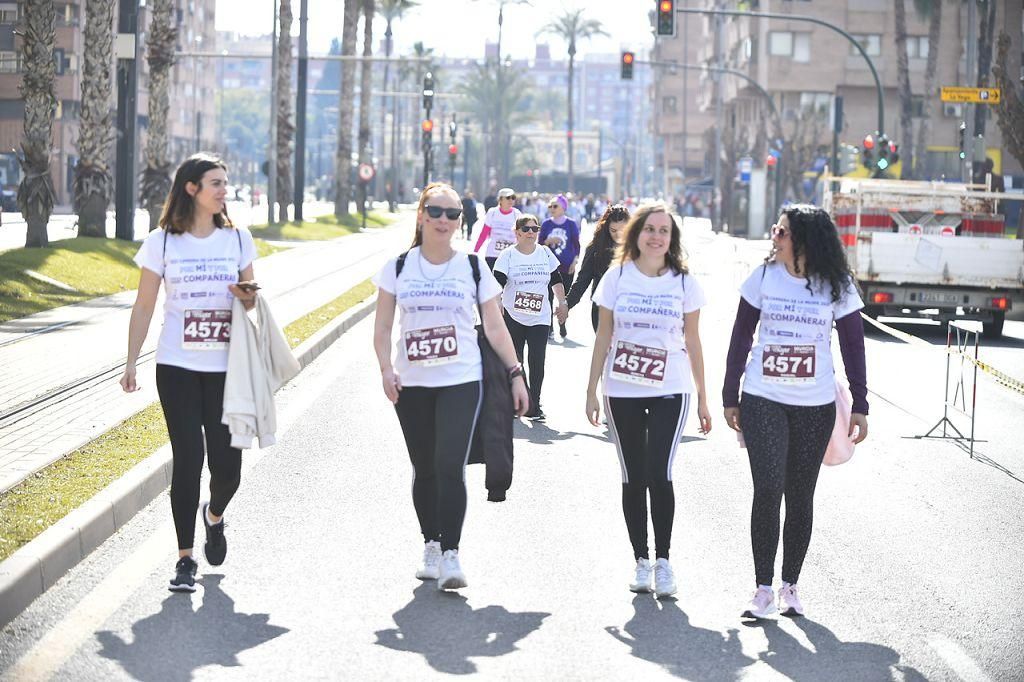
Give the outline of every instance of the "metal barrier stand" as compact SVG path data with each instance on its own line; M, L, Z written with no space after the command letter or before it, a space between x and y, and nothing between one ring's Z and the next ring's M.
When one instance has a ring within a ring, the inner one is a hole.
M948 323L946 355L946 372L943 417L926 433L915 438L947 439L956 441L961 447L965 445L971 459L974 459L974 444L979 441L975 438L977 386L979 359L980 332L962 327L956 322ZM966 436L959 430L949 417L950 409L970 419L970 435ZM959 357L959 375L952 389L952 397L950 396L953 356ZM967 405L967 389L964 370L965 363L970 365L971 398L969 411ZM942 435L932 435L941 427ZM973 344L973 359L968 355ZM954 332L956 337L956 348L953 347ZM948 429L957 434L950 436Z

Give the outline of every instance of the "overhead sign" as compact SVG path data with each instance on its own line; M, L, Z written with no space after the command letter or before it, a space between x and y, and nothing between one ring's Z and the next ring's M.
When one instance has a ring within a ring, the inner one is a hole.
M941 87L941 101L946 102L970 103L993 104L999 104L1001 99L1001 90L997 88L944 87Z

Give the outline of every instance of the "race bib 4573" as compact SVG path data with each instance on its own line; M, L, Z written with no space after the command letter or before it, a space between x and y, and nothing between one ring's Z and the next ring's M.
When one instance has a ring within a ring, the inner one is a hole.
M184 319L182 346L184 350L215 350L226 349L230 341L231 325L231 310L185 310Z

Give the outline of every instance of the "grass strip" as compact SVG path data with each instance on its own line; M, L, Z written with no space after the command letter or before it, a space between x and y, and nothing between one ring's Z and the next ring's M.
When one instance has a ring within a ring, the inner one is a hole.
M270 225L264 224L251 225L250 229L254 235L267 239L303 241L321 241L333 239L358 232L362 223L361 214L353 213L339 220L332 214L299 223L289 222ZM369 211L367 215L367 228L373 228L385 226L397 220L398 215L380 211Z
M139 280L139 268L132 260L141 245L137 242L113 239L81 237L53 242L49 248L22 248L0 252L0 323L54 308L137 288ZM285 248L257 238L256 247L260 257L266 256ZM25 270L34 271L72 287L75 291L70 291L29 276Z
M168 442L166 427L159 403L154 403L80 448L31 476L0 496L0 562L129 471L133 467ZM296 347L336 317L371 296L375 289L367 279L335 299L286 326L284 332L291 347Z

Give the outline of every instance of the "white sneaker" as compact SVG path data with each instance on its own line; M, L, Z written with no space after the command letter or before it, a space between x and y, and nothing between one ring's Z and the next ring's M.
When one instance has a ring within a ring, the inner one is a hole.
M436 541L431 541L424 544L423 561L423 566L416 573L416 578L423 580L436 580L439 576L439 566L441 561L442 555L440 543Z
M775 598L773 590L769 587L759 586L751 600L748 604L741 617L748 618L764 618L772 614L776 613Z
M648 559L644 558L637 559L634 579L629 588L632 592L641 593L648 593L652 591L652 568Z
M784 616L792 617L804 615L804 609L797 593L797 586L794 584L783 584L778 595L778 608L780 613Z
M674 578L674 574L668 560L663 558L656 559L654 567L655 585L655 593L658 598L668 597L676 593L677 590Z
M438 582L437 585L439 590L449 590L462 588L466 587L468 583L460 565L459 559L458 550L448 550L443 553L440 561Z

